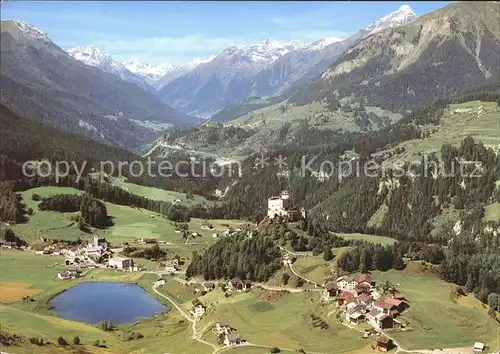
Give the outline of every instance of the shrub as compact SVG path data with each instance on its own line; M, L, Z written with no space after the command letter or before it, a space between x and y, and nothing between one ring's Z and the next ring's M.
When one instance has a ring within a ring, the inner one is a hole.
M68 345L67 341L61 336L57 339L58 344L63 346Z
M40 201L41 199L40 195L36 194L38 193L33 193L31 199L34 201Z
M80 345L81 342L79 337L77 336L76 335L73 339L73 344L78 345Z
M279 353L281 352L279 348L275 347L273 347L270 352L273 353Z
M108 332L115 330L116 326L110 321L104 320L99 323L98 326L101 330Z
M29 342L32 344L39 346L43 346L45 344L43 338L31 337L30 339L29 337Z

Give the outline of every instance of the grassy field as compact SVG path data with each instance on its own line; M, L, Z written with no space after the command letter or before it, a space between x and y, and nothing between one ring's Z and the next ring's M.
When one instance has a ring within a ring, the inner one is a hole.
M207 221L215 227L211 230L200 229L204 220L198 219L193 219L188 223L190 232L196 232L201 236L189 240L189 244L185 244L185 240L182 240L181 234L175 232L175 224L161 215L147 210L105 202L108 212L113 221L114 225L105 229L93 229L92 232L104 237L111 243L116 245L131 241L136 238L154 238L166 242L168 248L184 257L190 257L193 250L200 250L217 241L211 234L223 231L227 227L237 227L248 222L242 220L211 220ZM31 244L40 242L40 237L54 239L78 240L78 238L85 240L89 238L91 234L81 231L74 219L79 213L62 213L38 210L38 202L31 199L32 195L36 193L42 196L47 196L59 194L81 194L82 192L73 188L61 187L39 187L22 192L21 195L25 204L34 210L34 214L29 217L26 223L11 226L15 233Z
M332 268L334 261L325 262L322 255L318 256L302 257L298 257L293 266L298 273L307 278L317 283L322 284L325 280L327 278L332 276L331 268Z
M500 202L496 202L485 207L485 215L483 219L485 221L497 221L497 223L500 219Z
M202 327L210 321L222 321L227 323L252 344L297 350L303 348L307 351L318 351L328 353L339 353L359 348L365 345L359 333L351 330L340 324L335 319L330 320L325 316L324 320L331 326L327 329L320 329L312 326L311 314L321 313L324 309L319 305L319 294L307 292L293 294L286 294L273 301L261 300L266 292L259 290L254 290L250 293L242 294L226 299L221 297L216 307L212 307L207 313L198 326ZM212 332L207 332L204 338L215 343L216 337Z
M156 188L144 186L139 185L126 182L121 178L110 178L110 182L115 185L120 186L132 193L137 195L146 197L150 199L171 202L173 202L177 200L181 200L180 204L186 204L184 205L195 204L210 204L211 202L201 196L197 195L193 195L193 197L189 199L187 198L187 194L183 193Z
M487 315L487 309L480 307L473 307L459 302L455 304L450 298L450 291L454 288L453 284L446 283L434 276L421 274L418 276L410 275L406 272L391 271L385 272L374 271L374 279L378 284L387 280L395 284L400 284L399 290L405 294L411 306L404 314L402 318L409 322L410 329L404 332L393 330L391 334L406 349L442 348L465 347L470 346L476 341L484 342L492 349L496 350L500 343L500 325Z
M33 208L34 214L29 217L28 223L18 224L10 226L14 232L29 243L40 240L40 237L47 237L61 239L70 239L75 240L79 237L83 238L87 237L85 233L78 229L77 224L73 219L78 213L61 213L50 211L39 211L38 206L39 202L31 199L33 194L37 194L44 197L60 194L83 194L83 192L73 188L67 187L38 187L20 193L27 208Z
M118 326L119 330L114 332L105 332L93 326L60 318L49 310L48 301L55 295L81 281L99 281L132 282L140 285L149 290L157 276L152 274L120 272L106 269L94 269L86 272L84 277L78 280L62 281L57 278L57 274L64 268L60 265L64 257L35 255L30 251L20 251L2 250L0 254L0 266L2 297L4 288L11 292L14 284L22 285L31 290L36 290L38 294L33 294L34 302L19 302L8 304L0 303L0 319L3 332L21 335L26 338L37 336L56 344L58 336L64 337L70 343L75 336L79 336L83 343L91 345L97 340L104 342L112 349L109 351L91 346L88 352L86 347L80 347L80 353L89 352L102 353L163 353L167 350L178 353L208 352L206 346L190 339L190 326L175 312L169 312L151 319L142 320L133 325ZM27 344L20 347L9 348L8 352L19 353L58 353L61 347L37 347ZM121 330L132 330L144 334L144 339L133 341L123 341L120 336Z
M393 239L388 237L374 235L357 233L352 233L348 234L344 233L334 233L337 235L345 239L350 240L361 240L373 243L377 243L383 245L391 245L393 244L397 241Z

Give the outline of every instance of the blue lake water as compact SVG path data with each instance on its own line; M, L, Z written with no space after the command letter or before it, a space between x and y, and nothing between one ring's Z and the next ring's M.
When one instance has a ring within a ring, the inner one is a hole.
M103 320L107 320L111 321L115 324L132 323L143 317L151 317L155 314L166 310L166 307L157 300L148 296L147 292L136 284L111 282L83 282L65 291L52 299L51 303L53 311L63 318L75 321L96 324Z

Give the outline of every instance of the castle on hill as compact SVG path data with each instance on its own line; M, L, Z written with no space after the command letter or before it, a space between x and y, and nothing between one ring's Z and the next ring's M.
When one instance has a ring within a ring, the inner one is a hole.
M282 191L279 196L274 196L268 199L268 207L267 214L268 218L272 219L276 217L276 216L293 219L297 219L301 217L305 219L306 216L304 207L299 210L292 207L289 194L287 191Z

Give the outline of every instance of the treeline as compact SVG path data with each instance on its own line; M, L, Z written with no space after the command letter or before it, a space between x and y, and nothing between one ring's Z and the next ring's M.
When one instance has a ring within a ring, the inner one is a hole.
M225 278L228 279L236 278L245 279L262 282L266 281L281 267L281 255L280 250L270 237L255 232L250 238L244 231L235 235L218 240L217 243L211 246L202 255L194 252L191 263L186 270L186 276L191 277L197 275L202 275L205 280Z

